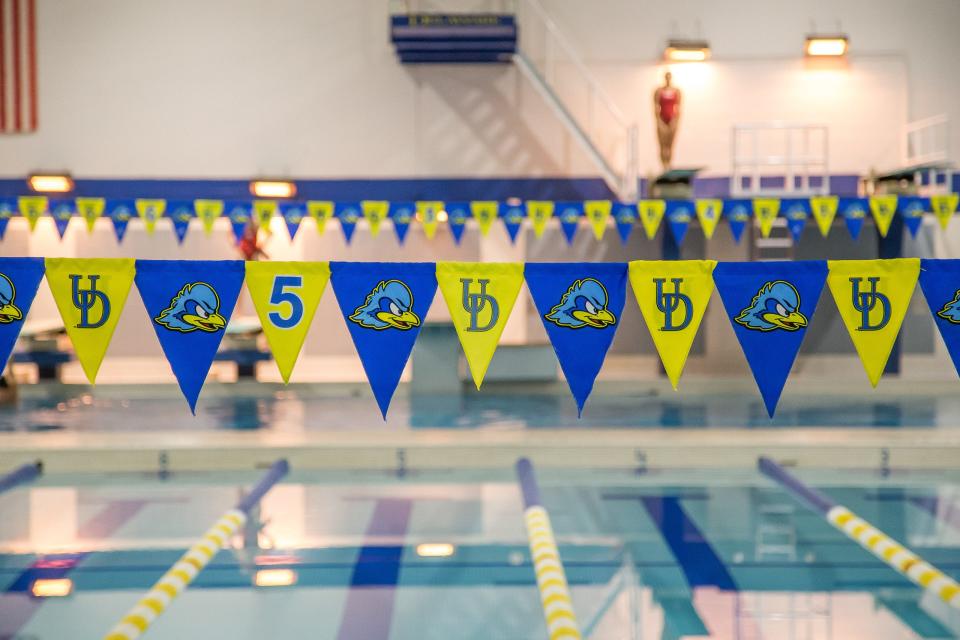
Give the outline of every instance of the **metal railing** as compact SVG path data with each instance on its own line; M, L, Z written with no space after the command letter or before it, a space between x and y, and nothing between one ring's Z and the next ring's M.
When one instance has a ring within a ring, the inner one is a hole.
M732 137L732 168L730 194L736 196L745 196L762 194L781 195L809 195L829 193L830 181L828 165L829 149L828 129L825 125L776 122L739 124L733 126ZM764 178L776 184L782 179L782 186L763 185Z

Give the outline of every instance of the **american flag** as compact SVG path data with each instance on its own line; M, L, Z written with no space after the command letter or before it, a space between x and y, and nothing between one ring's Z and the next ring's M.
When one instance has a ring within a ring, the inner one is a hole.
M36 0L0 0L0 133L19 133L35 131L38 125L37 80Z

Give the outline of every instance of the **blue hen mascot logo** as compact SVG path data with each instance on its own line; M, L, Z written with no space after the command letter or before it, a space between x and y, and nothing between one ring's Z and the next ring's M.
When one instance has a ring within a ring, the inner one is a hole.
M940 317L954 324L960 324L960 290L958 290L952 300L944 305L944 307L936 314Z
M7 276L0 274L0 323L7 324L22 319L22 311L14 304L16 293L15 288L12 282Z
M741 325L749 329L761 331L771 331L775 330L796 331L806 326L808 322L806 317L799 311L800 297L796 287L788 282L780 280L765 283L752 301L750 306L743 310L735 320Z
M607 309L608 299L607 291L600 282L592 278L586 278L575 281L562 297L559 303L551 309L550 313L543 316L549 321L559 326L576 329L586 327L603 328L616 323L616 316Z
M398 280L389 280L379 282L360 307L356 309L349 319L363 327L379 330L383 330L393 328L405 331L420 325L420 318L412 311L413 297L411 290L406 284Z
M214 332L223 329L226 325L226 319L219 313L220 301L218 294L209 284L202 282L195 282L184 286L172 300L169 307L160 313L155 322L168 329L186 333L195 331Z

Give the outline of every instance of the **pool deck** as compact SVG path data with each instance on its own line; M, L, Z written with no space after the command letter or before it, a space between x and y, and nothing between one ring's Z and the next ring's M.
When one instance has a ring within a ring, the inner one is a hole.
M814 429L623 429L479 429L470 431L430 429L290 433L265 430L245 432L220 431L155 433L63 432L0 434L0 470L39 459L49 473L100 472L243 470L267 465L278 457L287 457L295 468L304 470L337 469L376 470L486 468L511 465L520 456L528 456L541 466L560 468L753 468L759 455L767 455L784 463L808 468L954 470L960 469L960 429L909 430L818 427Z

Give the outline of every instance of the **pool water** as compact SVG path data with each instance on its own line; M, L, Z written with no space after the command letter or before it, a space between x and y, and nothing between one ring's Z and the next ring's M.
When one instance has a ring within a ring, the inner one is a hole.
M524 530L520 493L511 469L430 472L413 469L400 476L380 471L294 472L268 494L249 525L146 632L152 640L301 638L418 640L547 638ZM599 639L750 638L868 638L878 640L958 637L960 617L849 540L759 474L750 470L666 469L639 474L623 470L569 470L538 468L545 508L550 512L584 637ZM257 473L113 474L46 476L0 496L0 639L58 640L102 637L183 552L259 477ZM955 578L960 578L960 473L897 471L882 475L862 471L797 473ZM69 596L40 598L29 595L36 578L69 578L74 589ZM254 586L258 573L295 582L288 586ZM439 543L448 556L432 557L417 553L422 543Z

